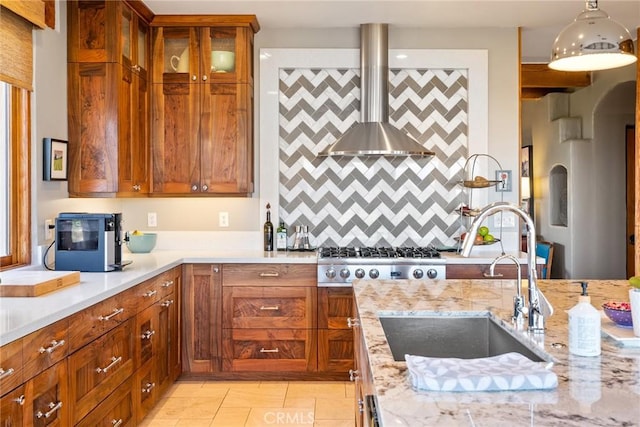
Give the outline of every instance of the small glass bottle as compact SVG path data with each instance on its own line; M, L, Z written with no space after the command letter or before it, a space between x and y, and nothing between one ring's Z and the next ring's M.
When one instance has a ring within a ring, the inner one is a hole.
M273 245L274 241L273 225L271 221L270 204L268 203L266 207L267 208L266 215L266 220L263 227L264 235L264 251L273 251L274 247Z
M279 251L286 251L287 249L287 229L285 225L284 221L281 220L276 235L276 249Z

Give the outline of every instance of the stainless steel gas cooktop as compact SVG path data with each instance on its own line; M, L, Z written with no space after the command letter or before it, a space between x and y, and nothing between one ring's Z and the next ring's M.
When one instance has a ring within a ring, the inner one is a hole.
M446 279L445 261L441 257L440 252L432 247L326 247L318 248L318 286L333 286L343 284L348 285L355 279Z

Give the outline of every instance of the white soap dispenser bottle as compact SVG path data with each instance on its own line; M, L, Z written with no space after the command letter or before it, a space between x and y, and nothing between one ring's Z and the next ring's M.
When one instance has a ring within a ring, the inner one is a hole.
M601 355L601 315L599 311L591 305L590 297L587 292L588 282L578 282L582 287L582 292L579 298L579 303L569 310L569 353L579 356L588 356L593 357Z

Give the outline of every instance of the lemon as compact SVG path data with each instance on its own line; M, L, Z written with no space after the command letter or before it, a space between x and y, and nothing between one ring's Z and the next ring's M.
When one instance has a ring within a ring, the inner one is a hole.
M132 233L132 235L137 235L135 236L143 235L144 233L140 231L136 230L135 229Z
M640 289L640 276L634 276L629 279L629 284L633 287L639 289Z

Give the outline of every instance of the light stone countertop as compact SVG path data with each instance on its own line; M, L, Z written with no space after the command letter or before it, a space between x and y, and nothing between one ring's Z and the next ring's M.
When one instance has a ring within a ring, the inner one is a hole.
M553 371L557 374L559 385L556 390L538 391L470 392L466 393L413 391L404 363L394 361L377 315L414 315L435 314L446 315L451 312L490 313L511 329L512 299L515 293L515 280L438 280L432 281L400 280L396 281L354 281L354 290L371 367L381 426L494 426L498 425L521 426L640 426L640 347L624 347L604 333L602 337L602 355L594 358L569 356L568 347L554 348L551 343L568 344L568 315L566 311L577 304L580 286L571 281L555 280L539 280L540 287L555 309L554 315L547 320L547 330L540 338L532 339L524 332L515 332L519 339L552 356L554 362ZM608 300L628 301L628 281L589 280L589 292L594 306L599 309L602 303Z
M296 252L230 251L163 251L157 250L147 254L133 254L123 250L122 258L134 261L121 271L98 273L80 272L80 283L37 297L0 297L0 345L4 345L119 293L161 273L184 263L262 263L315 264L317 260L316 252ZM0 278L16 277L21 271L34 270L44 270L43 266L34 266L0 273Z

